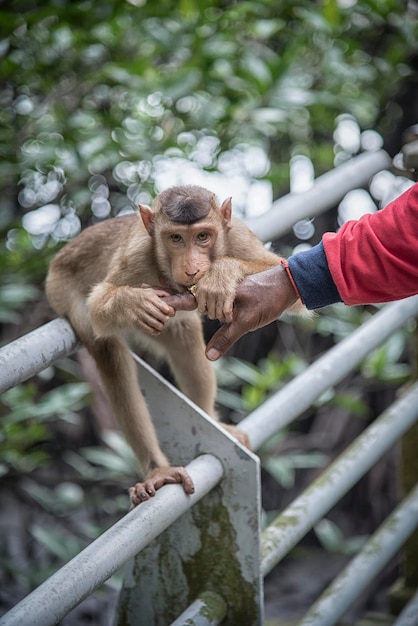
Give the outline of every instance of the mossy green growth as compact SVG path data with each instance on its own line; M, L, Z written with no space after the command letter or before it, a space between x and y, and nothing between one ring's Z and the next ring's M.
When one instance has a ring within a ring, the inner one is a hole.
M200 529L200 549L189 559L183 562L183 570L188 581L189 593L189 603L193 602L203 591L212 591L223 597L227 604L227 616L223 624L228 625L252 626L257 623L258 608L257 603L256 583L252 584L243 578L238 557L238 548L234 528L231 522L227 508L223 505L219 494L219 490L215 490L201 502L194 506L191 512L196 527ZM259 539L254 537L255 543Z
M206 618L210 622L218 621L221 622L225 618L227 611L227 605L222 596L217 593L209 591L201 593L199 600L203 603L199 611L199 615Z
M254 502L254 511L247 512L248 532L244 531L246 544L241 536L238 546L236 521L231 517L240 515L240 511L230 512L222 501L222 489L218 486L178 519L136 557L131 572L126 578L121 595L117 622L118 626L165 626L173 622L196 600L203 600L199 614L209 618L221 611L227 615L222 622L222 626L261 626L259 580L256 574L253 579L244 578L242 570L259 573L259 563L250 563L249 559L258 559L258 550L248 549L248 541L260 542L256 532L258 511ZM254 537L250 534L254 527ZM222 607L222 598L226 606Z

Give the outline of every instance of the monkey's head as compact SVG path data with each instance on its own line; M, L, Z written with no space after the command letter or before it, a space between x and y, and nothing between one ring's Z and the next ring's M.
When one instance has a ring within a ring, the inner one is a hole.
M208 270L215 259L225 254L227 233L231 225L232 213L231 197L220 205L213 193L199 186L177 186L168 189L157 196L152 209L144 205L138 205L145 228L153 240L159 270L175 290L182 291L197 283Z

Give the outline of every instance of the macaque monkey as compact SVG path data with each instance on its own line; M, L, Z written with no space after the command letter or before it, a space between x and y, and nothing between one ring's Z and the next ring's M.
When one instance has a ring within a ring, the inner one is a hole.
M194 493L193 484L184 467L172 467L159 445L150 415L137 381L137 371L126 341L126 335L165 358L170 366L179 387L193 402L215 419L216 380L212 366L205 356L205 348L199 311L214 319L231 322L236 287L245 276L262 271L280 263L280 257L266 249L242 222L232 217L231 198L219 205L214 194L198 186L171 187L157 196L151 208L140 204L139 213L112 219L89 227L60 251L51 263L46 282L46 290L49 301L57 314L68 319L80 341L85 345L95 361L113 411L145 474L145 479L129 490L133 507L153 495L165 483L182 483L186 493ZM169 304L172 294L183 294L192 305L180 308L199 310L178 310ZM233 426L224 426L247 446L246 435ZM196 301L187 291L192 291Z

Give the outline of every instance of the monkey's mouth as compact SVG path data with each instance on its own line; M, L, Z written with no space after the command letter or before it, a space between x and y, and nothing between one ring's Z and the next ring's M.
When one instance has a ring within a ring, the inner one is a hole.
M194 296L194 291L196 290L197 284L189 285L182 284L178 282L175 288L178 293L192 293Z

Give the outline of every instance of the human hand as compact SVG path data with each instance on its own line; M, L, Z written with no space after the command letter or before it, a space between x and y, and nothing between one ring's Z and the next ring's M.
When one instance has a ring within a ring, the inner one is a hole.
M224 355L241 336L264 326L277 319L284 311L298 300L298 296L283 266L278 265L270 269L247 277L238 285L234 306L232 322L224 324L213 336L207 344L206 355L209 360L214 361Z

